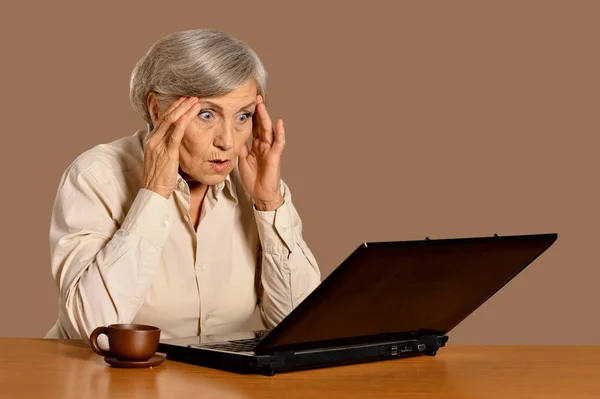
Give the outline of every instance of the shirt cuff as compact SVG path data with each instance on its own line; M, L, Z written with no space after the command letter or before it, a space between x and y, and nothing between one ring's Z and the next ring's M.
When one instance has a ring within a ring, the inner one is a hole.
M152 191L145 189L140 189L130 208L120 230L122 234L127 234L131 233L136 234L147 239L159 247L163 247L169 235L173 217L173 209L171 205L171 201Z
M259 237L264 252L275 254L283 254L288 255L293 249L295 244L294 235L294 231L293 204L286 199L282 205L277 210L271 211L260 211L253 207L255 218L257 224Z

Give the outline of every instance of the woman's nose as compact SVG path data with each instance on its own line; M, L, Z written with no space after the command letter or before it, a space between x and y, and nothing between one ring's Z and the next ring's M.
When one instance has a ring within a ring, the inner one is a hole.
M234 146L233 139L233 131L232 127L228 124L224 124L217 132L215 136L214 142L214 146L224 151L230 150Z

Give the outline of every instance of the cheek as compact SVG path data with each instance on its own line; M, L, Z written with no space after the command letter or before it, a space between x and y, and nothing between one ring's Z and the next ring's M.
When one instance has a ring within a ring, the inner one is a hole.
M202 134L194 129L195 130L188 129L182 139L180 152L186 156L195 159L201 158L206 151L210 143L207 139L208 135Z
M249 139L252 135L252 130L251 126L249 129L246 129L238 133L236 144L235 146L237 151L239 152L239 150L242 146L243 145L247 143Z

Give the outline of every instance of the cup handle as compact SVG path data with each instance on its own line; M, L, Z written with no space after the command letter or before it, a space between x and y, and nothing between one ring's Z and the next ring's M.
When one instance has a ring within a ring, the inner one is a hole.
M103 356L108 356L109 352L102 350L98 344L97 341L99 335L103 334L107 335L108 331L108 327L100 326L102 327L98 327L94 330L93 331L90 336L90 343L91 347L98 355Z

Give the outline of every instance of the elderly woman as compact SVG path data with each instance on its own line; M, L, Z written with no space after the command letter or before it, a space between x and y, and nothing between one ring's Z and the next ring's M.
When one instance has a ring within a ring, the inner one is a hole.
M66 170L59 184L50 226L51 268L59 293L59 319L46 338L88 338L95 327L117 323L138 323L156 325L162 329L162 338L168 338L239 331L258 307L266 328L274 327L319 284L321 276L316 260L303 239L301 220L292 202L290 190L280 177L280 162L285 142L283 120L273 125L265 106L266 72L258 56L240 40L220 31L204 29L179 32L166 36L154 44L133 70L130 87L130 102L148 124L148 128L107 144L99 145L83 153Z

